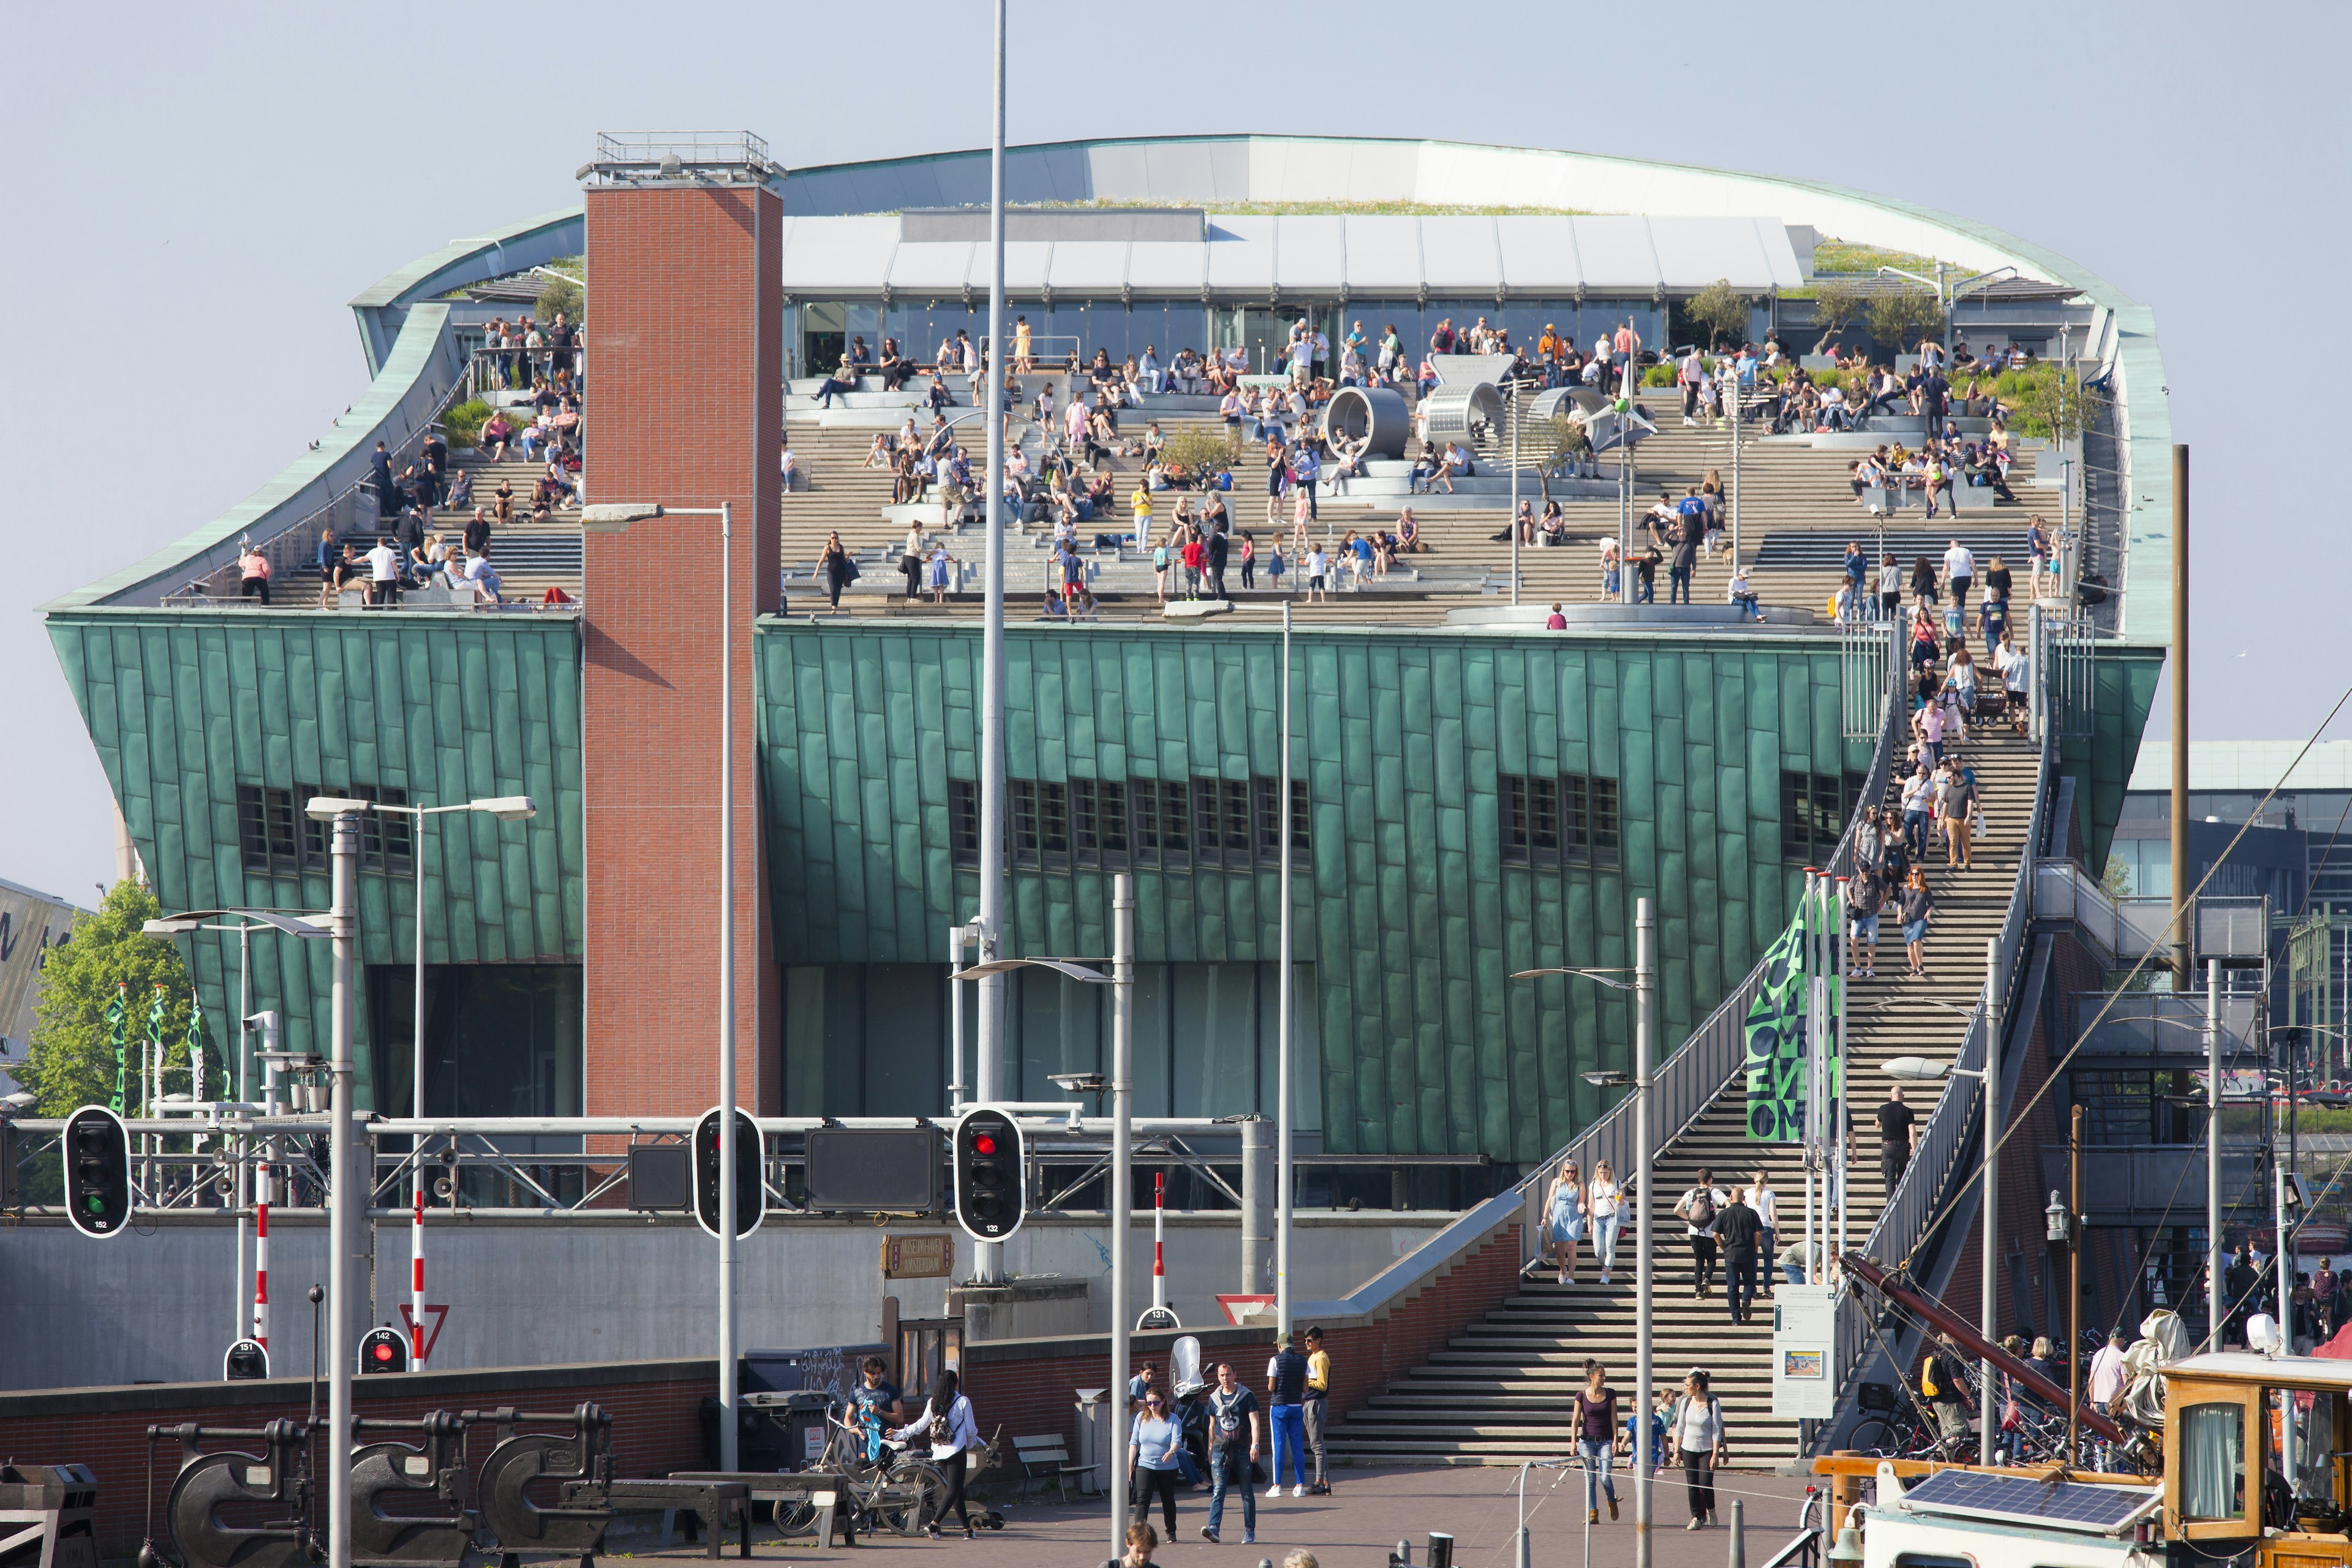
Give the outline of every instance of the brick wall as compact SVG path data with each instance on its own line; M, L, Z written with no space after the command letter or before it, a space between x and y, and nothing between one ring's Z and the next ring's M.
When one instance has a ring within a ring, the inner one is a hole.
M238 1384L164 1384L0 1394L0 1456L33 1463L79 1463L91 1467L99 1480L98 1537L102 1556L128 1556L146 1535L147 1426L190 1423L249 1429L278 1418L302 1420L310 1410L310 1384L297 1378ZM567 1410L583 1402L597 1404L613 1416L612 1437L618 1475L657 1476L702 1463L698 1402L715 1389L715 1363L706 1360L550 1367L362 1379L354 1384L354 1412L363 1418L410 1419L437 1409L487 1408L505 1405L530 1410ZM176 1465L177 1445L166 1439L156 1446L156 1505L159 1510ZM489 1452L488 1433L473 1436L468 1454L476 1469Z
M754 757L751 625L780 598L782 396L781 201L763 186L594 189L587 194L589 501L732 508L734 908L737 977L739 1103L763 1114L781 1110L780 981L772 967ZM583 826L586 848L586 1113L698 1113L717 1100L707 1042L716 1037L719 552L717 518L680 517L634 523L625 534L588 534L584 547Z

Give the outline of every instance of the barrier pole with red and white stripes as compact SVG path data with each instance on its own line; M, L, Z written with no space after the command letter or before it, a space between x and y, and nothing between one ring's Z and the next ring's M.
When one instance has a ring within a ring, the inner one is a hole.
M412 1368L422 1371L425 1357L425 1300L424 1168L420 1151L415 1193L412 1259L413 1265L411 1316Z
M268 1344L268 1308L269 1164L265 1160L257 1166L257 1200L256 1207L255 1284L252 1314L252 1337L266 1350Z
M1164 1217L1165 1173L1160 1172L1155 1173L1154 1256L1153 1277L1153 1311L1158 1312L1165 1310Z

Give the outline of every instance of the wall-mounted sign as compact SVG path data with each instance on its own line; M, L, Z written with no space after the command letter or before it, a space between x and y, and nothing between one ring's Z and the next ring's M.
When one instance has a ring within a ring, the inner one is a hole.
M954 1260L954 1237L950 1234L886 1237L881 1248L882 1273L886 1279L913 1279L943 1278L951 1275Z

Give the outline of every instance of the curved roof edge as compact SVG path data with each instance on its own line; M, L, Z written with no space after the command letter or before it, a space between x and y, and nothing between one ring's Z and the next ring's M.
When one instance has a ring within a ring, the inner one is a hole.
M2071 285L2105 310L2098 353L2115 368L2117 447L2124 458L2120 637L2133 644L2169 644L2172 593L2168 566L2172 497L2168 396L2153 312L2096 271L1997 226L1919 205L1822 182L1594 153L1429 140L1232 133L1068 141L1007 147L1005 178L1008 200L1185 202L1198 205L1330 200L1547 206L1639 214L1771 215L1841 237L1942 258L1986 271L2008 265L2033 277ZM977 149L794 169L783 186L788 214L841 214L985 202L989 177L987 150ZM2133 573L2133 561L2160 563Z
M439 302L413 304L383 370L314 449L304 452L248 497L174 542L124 569L42 606L45 614L124 605L151 605L188 580L225 566L236 558L239 540L249 532L261 542L310 514L369 473L373 446L379 438L396 448L434 416L463 370L448 324L448 305Z
M409 307L472 283L516 272L560 257L582 254L584 249L584 206L565 209L458 239L384 276L349 302L359 321L370 374L380 374Z

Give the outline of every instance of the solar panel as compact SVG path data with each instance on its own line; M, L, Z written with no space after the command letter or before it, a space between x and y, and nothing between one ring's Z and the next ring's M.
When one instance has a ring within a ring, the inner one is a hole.
M2116 1531L2153 1507L2160 1498L2157 1488L2137 1489L2047 1481L2021 1476L2003 1476L1960 1469L1934 1472L1905 1489L1906 1508L1958 1515L2032 1520L2053 1526L2098 1532Z

